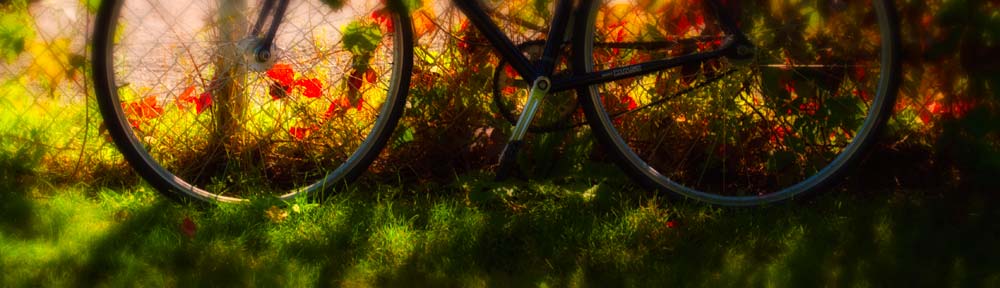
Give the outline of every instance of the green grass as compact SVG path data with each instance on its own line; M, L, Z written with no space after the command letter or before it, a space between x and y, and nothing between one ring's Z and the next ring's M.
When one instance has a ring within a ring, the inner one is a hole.
M567 178L557 181L493 183L487 175L468 174L449 184L393 185L363 184L320 203L275 203L263 200L247 205L196 207L172 203L143 186L114 189L48 185L43 181L4 182L0 229L0 286L132 286L138 283L150 286L272 286L276 285L405 286L704 286L770 286L793 287L834 286L1000 286L1000 229L995 220L1000 212L981 194L956 190L943 192L900 191L888 188L862 193L855 191L829 192L809 202L796 202L755 209L723 209L682 201L670 201L633 188L620 176ZM193 237L184 232L185 217L196 223Z
M263 199L243 206L196 207L168 201L137 181L103 132L95 104L79 92L88 89L85 66L59 62L66 46L47 53L24 52L32 61L66 65L68 79L5 65L11 76L0 83L0 287L119 286L483 286L705 287L928 286L1000 287L1000 211L996 194L996 136L988 123L999 123L986 107L955 123L942 122L945 137L918 123L921 100L897 113L889 128L903 139L877 152L851 180L813 199L752 209L725 209L683 201L669 201L662 195L636 189L616 168L587 163L584 172L572 168L569 175L547 175L559 156L531 163L543 180L494 183L486 174L462 174L444 183L404 174L400 183L362 183L321 203L277 203ZM468 139L472 129L451 129L489 104L466 97L457 105L442 84L411 90L415 109L408 109L409 133L440 136L427 138ZM452 168L433 157L409 157L428 166ZM455 151L433 141L417 151ZM954 88L987 102L989 95L970 88ZM908 145L925 145L924 150L883 152ZM908 85L925 87L928 81L916 76ZM561 157L589 160L588 151ZM75 82L76 88L59 89L58 82ZM460 106L446 112L425 107ZM433 172L436 177L456 169Z

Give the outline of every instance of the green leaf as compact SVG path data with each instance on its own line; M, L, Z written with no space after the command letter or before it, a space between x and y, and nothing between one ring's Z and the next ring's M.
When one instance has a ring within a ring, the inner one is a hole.
M377 25L369 23L365 23L358 21L354 21L347 25L344 30L343 41L345 48L355 56L363 56L370 55L376 48L382 37L382 34Z
M9 63L15 60L25 49L25 44L35 36L35 32L29 16L23 11L17 11L21 9L15 8L14 11L4 11L0 18L0 58Z
M96 13L98 9L100 6L102 0L80 0L82 5L86 8L88 12L92 14Z
M321 0L321 2L325 4L331 8L333 10L339 10L343 7L343 3L344 4L342 0Z
M411 142L415 140L414 131L415 130L411 127L404 127L405 129L398 135L396 140L394 144L395 147L398 147L407 143Z
M534 0L533 3L533 8L535 13L539 16L544 19L547 19L551 17L550 14L549 9L548 7L551 2L550 0Z

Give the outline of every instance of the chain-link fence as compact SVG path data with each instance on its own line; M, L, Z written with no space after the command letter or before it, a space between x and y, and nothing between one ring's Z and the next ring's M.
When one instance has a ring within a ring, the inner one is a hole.
M99 127L100 123L92 97L87 60L88 35L93 21L91 13L82 1L59 0L38 2L13 1L0 7L3 11L3 23L0 34L5 57L0 68L0 90L3 94L0 137L7 166L12 172L24 170L44 173L50 181L91 178L98 171L122 171L120 157L114 154L109 143L102 138Z
M0 79L4 93L2 126L0 131L5 155L12 162L23 162L29 170L44 174L47 181L84 181L93 183L124 182L133 183L137 180L112 144L97 109L91 82L88 44L94 23L95 4L90 1L58 0L38 2L17 1L3 4L4 14L5 59L0 68ZM376 170L396 178L437 176L450 177L460 172L489 167L494 163L506 137L504 131L511 126L507 119L493 117L501 114L493 106L493 90L490 86L499 59L493 55L485 41L456 9L445 3L429 3L412 14L418 45L415 54L414 84L409 95L410 103L393 143ZM489 3L497 22L518 44L542 39L544 23L506 16L535 8L497 2Z

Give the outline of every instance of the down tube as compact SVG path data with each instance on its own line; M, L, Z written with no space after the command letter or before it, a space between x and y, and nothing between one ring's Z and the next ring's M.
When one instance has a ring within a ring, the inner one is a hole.
M514 69L529 83L533 83L542 74L531 63L515 46L509 38L501 32L499 28L489 17L480 5L478 1L456 0L452 1L469 19L484 36L488 39L492 46L496 49L503 59L507 60Z

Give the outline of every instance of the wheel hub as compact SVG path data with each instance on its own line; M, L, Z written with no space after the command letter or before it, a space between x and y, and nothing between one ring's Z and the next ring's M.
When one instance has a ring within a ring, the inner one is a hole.
M275 64L278 57L278 50L272 45L267 45L263 39L258 37L248 37L238 42L237 46L243 58L244 63L249 70L260 72L267 71Z

